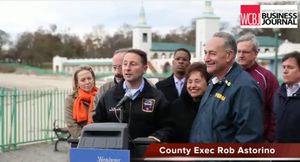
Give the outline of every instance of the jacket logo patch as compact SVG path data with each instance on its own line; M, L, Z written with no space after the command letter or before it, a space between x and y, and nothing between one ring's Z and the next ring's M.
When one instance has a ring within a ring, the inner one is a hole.
M226 97L222 95L223 94L217 92L215 95L215 97L221 100L222 101L223 101L227 98Z
M153 112L155 103L155 99L143 99L142 102L142 111L147 112Z

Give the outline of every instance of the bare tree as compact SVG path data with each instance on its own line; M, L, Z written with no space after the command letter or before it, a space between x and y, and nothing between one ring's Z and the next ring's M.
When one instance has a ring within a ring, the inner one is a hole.
M8 42L9 44L9 34L8 34L4 31L0 29L0 55L2 55L2 50L3 46L7 44Z

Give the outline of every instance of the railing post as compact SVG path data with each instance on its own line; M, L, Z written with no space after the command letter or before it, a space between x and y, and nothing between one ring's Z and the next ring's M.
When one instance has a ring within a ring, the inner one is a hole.
M0 129L1 133L1 141L0 145L1 147L1 151L5 151L4 142L4 128L5 130L4 125L4 96L5 92L3 88L0 88L0 119L1 131Z
M49 127L51 120L50 122L52 109L53 105L52 100L53 96L51 95L53 95L53 91L51 90L46 90L50 93L48 93L49 98L48 96L49 102L48 108L47 119L47 130L51 130L50 129ZM47 139L49 139L49 131L47 131L46 138ZM52 123L51 124L52 126Z
M16 137L17 133L16 134L17 130L16 116L17 112L16 108L17 106L17 90L18 89L14 88L12 96L12 104L11 121L11 127L10 138L9 142L10 146L12 145L14 150L18 147L16 147L17 145L17 141ZM13 140L13 144L12 142Z

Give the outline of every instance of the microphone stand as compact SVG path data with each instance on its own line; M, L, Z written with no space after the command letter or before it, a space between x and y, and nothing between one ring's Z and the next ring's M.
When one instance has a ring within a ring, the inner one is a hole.
M123 105L121 105L120 108L120 119L119 123L123 123L124 113Z

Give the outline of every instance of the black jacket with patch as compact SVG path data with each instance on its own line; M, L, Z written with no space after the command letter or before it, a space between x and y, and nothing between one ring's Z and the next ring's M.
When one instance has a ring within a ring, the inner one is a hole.
M127 100L123 105L124 115L122 123L128 123L129 133L130 138L134 139L138 137L143 137L154 136L162 141L168 141L169 137L173 133L172 124L170 119L168 102L164 95L158 90L153 87L144 79L145 85L143 91L133 100ZM119 110L114 110L114 108L124 95L125 91L123 88L123 81L116 86L112 88L105 93L100 99L95 111L93 118L95 123L100 122L119 122L118 120L120 112Z

